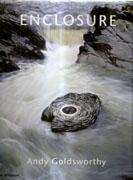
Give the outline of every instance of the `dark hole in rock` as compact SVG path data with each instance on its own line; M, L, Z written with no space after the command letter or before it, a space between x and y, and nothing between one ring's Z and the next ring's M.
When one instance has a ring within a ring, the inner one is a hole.
M77 110L75 107L71 106L67 106L63 108L62 111L66 114L74 114Z

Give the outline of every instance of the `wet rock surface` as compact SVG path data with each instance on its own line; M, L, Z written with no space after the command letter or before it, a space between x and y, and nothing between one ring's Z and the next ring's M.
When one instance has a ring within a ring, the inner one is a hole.
M28 62L30 60L34 61L35 60L45 59L44 58L44 56L41 50L46 48L46 46L44 38L40 35L35 27L32 27L28 25L23 27L20 23L20 19L19 10L16 11L13 5L13 4L0 3L0 49L7 54L8 58L8 60L2 57L0 53L0 64L2 64L0 71L1 72L9 72L18 69L17 66L17 62L23 60L24 62Z
M133 180L133 176L123 175L119 178L121 178L121 180Z
M84 60L89 62L90 64L93 58L93 63L97 62L97 64L101 65L106 66L108 63L108 68L110 64L110 69L112 66L119 68L123 68L132 71L133 67L133 63L132 48L133 40L132 36L133 28L133 6L129 5L124 5L119 10L115 8L106 6L104 7L94 7L91 12L91 16L92 15L96 14L97 23L94 28L93 30L89 30L86 34L83 35L84 44L79 48L78 61L77 59L77 63L85 61ZM107 26L98 26L98 21L100 14L106 15L106 17L108 17L112 14L117 16L116 17L116 26L109 26L108 22L108 18L107 19Z
M9 72L19 70L19 67L16 65L18 64L16 64L8 57L4 51L0 51L0 58L1 56L0 61L0 73L7 72Z
M52 122L51 123L51 128L53 132L59 132L72 131L76 131L81 129L86 128L95 122L99 113L101 104L101 102L98 96L94 94L88 93L79 94L75 93L70 93L56 99L43 111L41 119L44 121Z

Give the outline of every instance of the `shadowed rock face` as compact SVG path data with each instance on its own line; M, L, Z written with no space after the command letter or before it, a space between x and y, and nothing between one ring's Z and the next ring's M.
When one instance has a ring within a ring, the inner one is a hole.
M81 129L86 128L95 122L99 113L101 104L101 102L98 96L90 93L79 94L75 93L70 93L66 95L58 98L54 101L43 111L41 119L44 121L48 121L51 122L51 128L53 132L59 132L72 131L76 131Z
M37 28L28 25L26 26L21 26L20 21L20 14L19 10L14 7L13 4L0 3L0 73L15 71L20 69L17 64L18 61L23 60L27 63L30 59L32 63L32 61L44 59L44 55L41 50L47 49L46 48L46 43L44 39L38 32ZM6 57L3 57L3 51L5 55L6 53Z
M0 51L0 73L7 72L9 72L19 70L19 67L11 60L9 58L5 52L4 51Z
M76 63L84 62L88 61L89 65L95 65L95 64L100 66L107 67L112 71L116 70L117 72L121 69L124 69L128 71L132 71L133 66L132 49L133 40L132 36L133 28L133 6L129 5L123 4L120 10L112 6L106 5L105 7L101 7L97 6L92 9L91 14L92 16L96 14L96 23L94 28L93 31L89 29L88 32L83 35L84 44L83 45L79 47L78 59L77 59ZM99 17L101 14L106 16L107 18L107 26L99 26ZM116 23L115 21L116 26L110 26L109 19L110 15L116 15Z

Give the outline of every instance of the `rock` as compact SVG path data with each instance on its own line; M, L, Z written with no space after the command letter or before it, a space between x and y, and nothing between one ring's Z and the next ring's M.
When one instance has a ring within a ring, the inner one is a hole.
M123 175L119 178L121 178L121 180L133 180L133 176L125 175Z
M38 33L37 28L29 26L30 25L24 26L23 27L20 23L19 11L17 8L17 11L13 5L13 4L0 3L0 47L1 51L5 52L5 54L10 54L12 57L12 59L8 57L4 58L2 57L0 60L1 68L0 72L9 72L14 70L19 69L16 63L21 60L24 62L31 60L33 61L43 59L45 58L44 55L41 50L47 49L46 48L45 39Z
M95 6L92 10L91 13L92 18L95 14L96 16L96 21L94 35L96 36L101 35L101 31L106 28L103 26L99 26L99 18L100 20L99 16L102 15L106 15L106 19L107 17L106 21L106 25L109 26L110 24L110 15L113 15L111 14L116 15L117 14L117 10L115 9L110 8L106 6L104 7Z
M95 49L94 50L98 51L103 52L106 54L110 54L109 53L112 48L109 44L105 43L95 43L91 46Z
M7 72L9 72L19 70L19 67L11 60L10 60L4 51L0 51L0 73Z
M64 96L60 97L55 100L43 111L41 119L44 121L52 122L51 123L51 128L53 132L59 132L72 131L76 131L81 129L86 128L95 122L99 113L101 105L101 102L98 96L90 93L76 94L78 93L69 93Z
M91 31L88 31L87 33L83 35L83 40L88 43L90 43L91 41L92 45L95 40L96 42L96 39L94 35Z
M5 52L4 51L0 51L0 57L6 57L7 56Z
M113 70L124 69L128 71L132 71L133 67L132 65L133 61L132 54L132 48L133 40L132 36L133 28L133 20L132 22L133 16L133 8L131 5L125 6L127 5L123 5L122 9L120 10L110 6L111 7L94 7L91 12L91 16L92 15L96 14L96 18L99 19L99 15L104 14L102 15L106 15L107 19L107 26L105 27L99 27L98 23L95 25L93 33L88 31L87 33L83 35L84 45L82 45L80 49L79 47L78 59L75 63L85 62L84 59L89 63L93 62L92 61L93 58L94 60L92 65L99 59L99 65L102 65L102 67L106 67L111 70ZM108 17L112 14L116 15L116 26L112 27L109 26L109 19ZM84 52L86 51L87 53Z
M88 51L86 47L84 46L80 46L79 49L79 54L78 55L82 54L83 53L87 53Z
M42 37L42 36L39 35L37 31L30 26L29 25L25 26L20 25L20 23L18 19L19 19L19 14L18 17L14 16L8 13L3 13L5 14L1 15L0 23L0 27L2 27L0 31L0 35L1 34L4 36L2 37L7 39L7 34L9 35L9 39L11 38L11 34L14 32L15 33L19 36L23 37L27 37L28 38L30 43L31 43L37 47L42 49L45 48L45 41Z
M122 13L119 13L119 18L133 23L133 5L127 5L123 7L122 8Z
M13 55L16 55L16 57L22 57L33 60L42 59L44 58L44 56L41 52L41 51L35 48L31 48L27 46L21 46L17 45L19 46L14 47L13 51L11 51L12 56Z

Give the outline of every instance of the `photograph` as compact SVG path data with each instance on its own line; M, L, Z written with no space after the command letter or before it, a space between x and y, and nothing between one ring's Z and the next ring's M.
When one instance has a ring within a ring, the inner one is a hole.
M0 0L0 180L133 180L133 0Z

